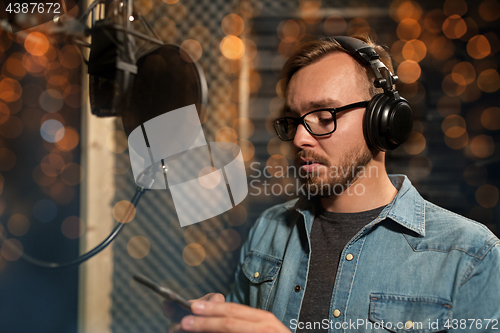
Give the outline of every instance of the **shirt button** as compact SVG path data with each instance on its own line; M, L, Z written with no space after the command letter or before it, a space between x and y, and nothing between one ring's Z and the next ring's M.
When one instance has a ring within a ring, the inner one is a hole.
M412 321L408 321L405 323L405 327L408 329L414 328L413 327L413 323Z
M349 254L346 255L346 260L351 261L353 259L353 255L349 253Z
M301 286L300 285L296 285L294 290L296 291L294 292L299 292L301 290Z
M255 272L254 274L254 278L257 278L261 275L260 274L259 272Z
M333 312L334 317L338 318L339 317L341 313L339 309L335 309Z

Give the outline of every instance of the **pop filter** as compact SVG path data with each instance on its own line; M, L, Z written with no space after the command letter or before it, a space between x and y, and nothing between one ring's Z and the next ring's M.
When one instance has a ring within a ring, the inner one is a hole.
M205 118L208 92L206 79L201 66L185 51L176 45L162 45L151 50L139 57L137 64L137 72L133 84L123 96L118 112L122 119L125 132L128 137L132 131L146 122L167 112L195 104L201 122Z

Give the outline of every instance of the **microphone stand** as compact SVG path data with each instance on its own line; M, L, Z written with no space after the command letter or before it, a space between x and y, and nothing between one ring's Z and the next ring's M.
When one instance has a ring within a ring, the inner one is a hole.
M147 189L138 186L134 195L131 201L132 205L125 213L123 217L108 236L105 240L91 250L71 261L59 263L55 262L50 262L36 259L26 253L22 253L21 257L28 262L37 266L48 268L66 268L78 265L96 255L108 246L118 235L123 229L128 219L137 206L140 199ZM20 249L9 243L7 243L8 247L16 253L20 254ZM2 235L0 238L3 243L6 239L6 235Z

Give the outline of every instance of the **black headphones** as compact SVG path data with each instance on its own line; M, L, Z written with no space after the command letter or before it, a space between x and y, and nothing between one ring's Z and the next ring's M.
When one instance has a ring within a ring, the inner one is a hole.
M398 77L392 74L379 58L375 50L366 43L356 38L343 36L331 37L330 40L338 42L348 53L363 64L369 65L372 69L376 78L373 85L377 88L382 88L385 92L375 95L368 104L364 117L363 128L365 138L369 146L380 151L385 151L394 149L407 140L411 133L413 125L413 117L412 110L406 99L402 98L393 86L397 82Z

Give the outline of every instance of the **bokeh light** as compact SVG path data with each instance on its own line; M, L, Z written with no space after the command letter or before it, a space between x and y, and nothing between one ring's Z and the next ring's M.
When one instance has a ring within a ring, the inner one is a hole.
M13 79L9 78L3 78L0 82L0 99L1 99L6 102L13 102L17 100L21 97L23 89L19 82Z
M287 20L281 22L278 26L277 30L279 38L284 42L288 43L292 43L302 39L304 35L306 28L303 22L298 20Z
M214 168L210 166L208 166L201 169L198 175L198 181L202 187L206 188L207 189L212 189L216 187L220 184L222 178L221 175L220 171L219 171Z
M252 142L246 139L242 139L237 141L237 144L240 148L242 153L243 161L247 162L251 160L255 155L255 148Z
M187 39L180 45L180 49L187 53L190 56L185 56L185 55L181 53L181 57L186 61L189 62L193 62L197 61L201 58L203 51L201 44L196 40L192 39Z
M476 72L474 66L469 62L460 62L454 66L451 74L452 76L453 81L460 85L468 85L475 81L476 76Z
M491 52L491 47L487 38L483 35L479 35L472 37L469 41L467 45L467 51L470 56L476 59L480 59L484 58L490 54Z
M491 130L499 130L500 128L500 108L498 107L491 107L484 110L481 115L481 123L486 129Z
M57 205L51 200L47 199L43 199L38 201L34 204L32 211L34 218L41 222L45 223L51 221L57 216L58 210Z
M426 145L426 141L425 137L421 133L414 131L413 131L407 141L403 144L403 148L408 154L415 155L419 154L425 149Z
M197 266L201 264L205 259L206 254L205 250L203 246L197 243L189 243L191 244L187 244L182 253L183 259L189 266Z
M500 18L500 3L496 0L483 0L480 4L478 8L479 13L482 19L486 21L493 21L499 18Z
M195 40L204 48L208 47L210 45L211 37L210 31L205 27L201 25L196 25L190 29L188 33L188 38L191 39Z
M497 91L500 87L500 77L498 72L494 69L486 69L480 73L477 79L477 84L479 88L480 89L485 92L490 93Z
M45 35L40 32L35 31L28 34L24 42L24 46L27 52L35 56L40 56L45 54L49 49L49 40Z
M419 4L415 1L392 1L390 8L390 14L393 19L398 22L401 22L402 20L410 18L415 20L419 20L423 13L422 9Z
M26 234L29 230L30 228L30 222L28 218L24 215L19 213L15 214L13 214L9 219L7 223L7 228L12 235L17 236L22 236Z
M18 80L22 79L26 74L26 70L23 65L22 62L23 54L16 52L10 55L5 61L3 66L2 69L3 72L8 72L9 76L10 76Z
M303 21L308 24L315 24L320 22L322 18L322 13L320 10L321 5L320 1L310 0L308 1L303 1L299 2L299 4Z
M55 143L57 147L57 148L63 151L70 151L76 147L78 145L79 141L79 135L77 131L73 128L69 126L65 126L64 129L64 135L61 140L60 140ZM62 131L63 129L59 130Z
M70 216L66 218L62 222L61 226L61 230L64 236L65 236L70 239L77 239L81 237L84 233L86 228L83 220L77 216Z
M429 50L436 59L440 60L444 60L448 59L454 55L455 51L455 47L451 40L448 39L443 36L442 36L435 38L430 45Z
M442 82L442 88L443 92L449 96L458 96L464 93L466 89L466 86L462 84L456 82L452 74L447 74L444 78Z
M58 112L62 108L64 104L63 95L59 91L52 89L48 89L46 90L40 94L39 99L39 104L42 109L48 112Z
M419 62L425 58L427 51L427 47L426 47L424 42L414 39L416 40L412 40L405 43L401 51L402 56L405 60L409 60L417 62Z
M55 182L56 178L56 175L49 175L45 173L42 169L40 165L39 165L34 168L32 175L33 179L38 185L42 187L46 187L51 185Z
M33 76L36 77L40 77L44 75L43 71L46 67L48 64L49 60L44 56L35 56L28 54L30 53L25 53L23 56L23 65L26 70Z
M461 136L454 138L445 135L444 138L445 143L448 147L452 149L457 150L464 148L468 144L469 140L469 136L466 130Z
M464 118L458 115L451 115L446 117L443 121L442 126L443 133L447 136L451 138L457 138L463 135L466 131L466 122Z
M220 44L220 49L222 54L227 58L233 60L238 59L242 57L245 51L245 45L241 39L232 35L230 35L223 38Z
M421 69L419 65L416 61L410 60L404 60L398 67L397 71L400 81L406 83L413 83L417 81L420 77L421 73Z
M421 32L421 27L417 20L410 18L409 18L402 20L398 25L397 30L396 30L398 38L404 41L407 41L415 39L419 37Z
M479 204L480 205L485 208L491 208L495 206L498 202L499 196L499 192L498 188L494 186L489 184L487 184L480 186L476 191L475 196L476 200Z
M475 137L471 140L470 144L470 148L473 155L480 158L486 158L490 156L494 153L494 141L492 137L491 136L482 134Z
M136 213L136 209L133 204L129 201L125 200L121 200L114 205L112 210L114 219L121 223L128 223L134 219Z
M233 128L226 126L224 126L217 131L215 137L215 141L218 142L229 142L236 143L238 139L238 137L237 133Z
M149 254L151 247L149 240L146 237L137 235L139 236L134 236L128 241L127 246L127 251L129 255L133 258L137 259L141 259L145 257Z
M222 31L227 35L231 35L238 36L243 32L244 28L244 23L243 19L239 15L232 13L225 16L222 21L221 24Z
M187 10L185 6L181 3L180 2L176 2L167 6L168 17L169 17L177 24L181 23L186 18L187 14Z
M453 15L449 17L444 21L442 29L445 36L451 39L457 39L463 36L467 31L467 25L465 21L458 15Z
M19 259L23 254L24 249L22 244L19 240L12 238L4 241L2 244L0 251L1 256L5 259L9 261L15 261Z
M54 143L59 141L64 137L65 131L64 125L59 121L54 119L49 119L44 122L40 128L40 133L43 139L47 141L48 142Z
M173 38L174 38L177 32L177 30L176 23L171 19L167 17L160 17L155 21L154 25L154 29L160 38L160 39L164 41L168 41Z

